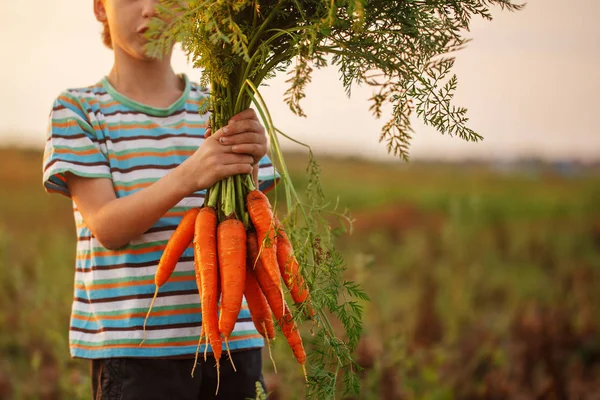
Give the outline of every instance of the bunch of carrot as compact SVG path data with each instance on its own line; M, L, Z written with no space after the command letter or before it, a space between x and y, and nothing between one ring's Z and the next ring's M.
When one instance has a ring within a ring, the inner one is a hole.
M306 355L298 328L284 297L282 279L295 303L304 305L310 316L314 316L314 312L309 305L309 290L302 276L289 239L282 225L274 213L266 195L255 187L250 175L239 175L219 182L209 190L208 200L202 207L188 210L168 242L159 263L155 276L155 293L144 323L144 329L160 287L167 282L183 252L194 242L195 275L201 303L202 323L198 347L203 339L211 346L218 373L223 341L229 354L229 340L241 309L243 297L245 296L255 327L268 343L275 338L274 321L278 323L305 375ZM240 193L244 201L240 204ZM208 346L204 353L205 361Z

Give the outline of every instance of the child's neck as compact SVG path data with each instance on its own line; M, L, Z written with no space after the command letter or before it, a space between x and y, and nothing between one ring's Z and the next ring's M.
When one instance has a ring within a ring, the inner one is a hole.
M115 49L115 61L113 67L108 76L109 80L116 90L127 97L140 103L157 108L166 108L175 102L181 95L184 89L184 84L180 78L175 74L171 66L170 55L166 55L162 60L139 60L132 57L122 51Z

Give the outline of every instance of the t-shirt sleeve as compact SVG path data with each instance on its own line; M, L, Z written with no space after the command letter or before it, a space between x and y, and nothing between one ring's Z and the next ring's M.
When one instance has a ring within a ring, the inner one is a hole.
M65 172L69 172L79 176L93 178L111 178L110 167L107 157L102 151L97 133L89 119L88 114L81 100L70 92L65 92L55 100L50 114L43 161L43 183L45 190L49 193L57 193L70 197L70 193L66 184Z
M259 162L258 178L259 188L262 192L267 192L274 188L276 183L278 183L280 179L280 176L269 157L265 155Z

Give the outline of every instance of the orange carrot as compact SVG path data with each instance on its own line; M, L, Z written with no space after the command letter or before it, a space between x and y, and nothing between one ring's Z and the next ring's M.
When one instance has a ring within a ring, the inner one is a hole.
M306 379L307 379L305 366L306 360L306 355L300 334L296 324L293 320L291 313L284 301L285 312L283 317L278 320L283 333L287 340L297 360L301 365Z
M264 266L269 269L273 268L278 269L277 264L276 241L275 228L273 214L268 198L264 193L258 190L253 190L247 196L247 209L257 234L260 258Z
M200 256L199 246L196 245L196 236L195 234L194 243L194 263L195 277L199 294L199 299L202 303L202 293L201 274L199 266L199 262L201 255ZM201 345L202 340L204 333L204 328L202 324L198 343L195 355L194 365L192 369L191 376L193 377L197 363L199 352Z
M250 260L249 259L246 274L245 292L244 293L253 322L258 332L266 339L275 339L274 325L271 316L271 311L267 301L260 287L258 282Z
M246 274L246 283L244 293L253 322L258 332L265 338L269 353L270 358L273 364L275 373L277 373L277 368L271 352L270 341L274 339L275 337L274 323L271 317L271 311L266 298L262 291L252 267L253 263L248 259Z
M222 295L219 319L219 331L224 337L227 348L228 348L228 340L233 330L241 309L246 277L246 231L244 225L240 220L234 219L227 219L219 224L217 231L217 248Z
M303 277L300 273L298 263L293 253L293 249L290 241L283 227L277 217L278 216L274 216L275 225L277 230L277 245L276 250L278 263L283 280L289 290L293 300L297 304L301 304L309 301L309 290ZM307 303L307 313L311 316L315 315L314 310Z
M298 361L302 366L306 378L306 372L305 368L306 356L302 343L301 337L283 296L279 273L279 268L276 266L270 269L265 267L259 258L257 236L255 232L249 231L247 234L247 248L250 265L254 265L254 271L260 286L271 308L276 319L280 325L284 334Z
M248 231L247 236L247 249L250 266L254 271L258 282L266 298L269 305L277 320L284 315L284 299L282 290L279 270L277 266L267 268L259 257L259 250L256 231Z
M200 273L202 300L201 302L203 331L212 348L213 354L216 361L218 381L220 377L220 370L219 361L221 357L222 349L222 341L218 329L218 300L217 292L218 276L217 247L216 233L217 229L217 218L215 210L211 207L203 207L198 214L195 224L195 237L196 255L198 266Z
M194 223L199 212L199 208L192 208L185 213L180 223L170 238L160 259L158 265L154 280L156 289L143 325L144 335L142 342L143 343L145 339L145 334L146 324L157 296L159 288L166 283L172 274L181 256L191 243L194 236Z

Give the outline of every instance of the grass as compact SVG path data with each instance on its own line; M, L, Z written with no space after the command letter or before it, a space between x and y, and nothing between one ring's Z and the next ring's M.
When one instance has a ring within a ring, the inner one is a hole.
M600 379L600 291L600 188L598 171L588 170L567 178L546 167L522 172L502 173L480 164L381 164L349 159L320 158L324 193L334 202L348 208L355 219L354 234L340 237L337 243L348 265L348 278L360 282L372 300L365 305L365 330L356 356L363 369L361 399L562 398L592 399L600 395L597 383ZM0 151L0 183L7 194L0 197L0 378L0 399L89 399L88 363L70 359L68 349L68 322L72 297L75 233L69 199L45 194L41 185L41 152L7 149ZM279 372L274 375L267 356L264 367L272 399L292 399L294 393L302 393L297 364L283 341L278 340L273 349ZM290 153L288 161L293 178L300 190L305 186L305 158Z

